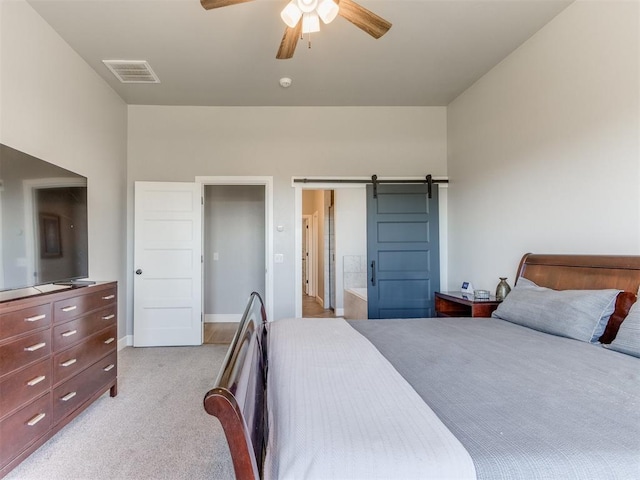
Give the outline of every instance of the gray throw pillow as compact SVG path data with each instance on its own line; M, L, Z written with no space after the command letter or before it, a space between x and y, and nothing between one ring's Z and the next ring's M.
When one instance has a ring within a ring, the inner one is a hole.
M501 319L547 333L593 343L597 342L603 333L609 319L615 308L616 297L620 291L615 289L599 290L555 290L539 286L527 279L521 277L512 291L492 314L493 317Z
M622 323L614 340L608 345L606 347L613 350L631 355L640 358L640 305L638 300L631 307L627 316Z

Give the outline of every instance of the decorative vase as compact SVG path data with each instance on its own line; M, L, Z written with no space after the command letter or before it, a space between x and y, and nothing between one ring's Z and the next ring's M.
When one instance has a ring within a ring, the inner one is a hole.
M497 300L504 300L504 298L508 295L511 290L511 288L506 281L508 277L499 277L500 281L496 289L496 293L495 295Z

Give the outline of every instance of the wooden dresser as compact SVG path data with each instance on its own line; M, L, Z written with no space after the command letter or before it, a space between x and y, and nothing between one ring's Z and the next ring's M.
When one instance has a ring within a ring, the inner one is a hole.
M80 288L72 288L0 303L0 477L5 475L105 392L109 390L112 397L117 395L117 284L113 281Z

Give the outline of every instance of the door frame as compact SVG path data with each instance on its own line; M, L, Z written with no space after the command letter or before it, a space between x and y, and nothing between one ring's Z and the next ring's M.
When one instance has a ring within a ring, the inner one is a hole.
M306 292L303 287L303 293L308 296L315 296L315 288L314 275L315 271L313 258L314 254L313 247L313 238L314 232L311 215L303 215L303 238L305 241L305 246L307 255L306 258L306 280L304 277L302 281L306 281ZM307 232L305 237L304 233L305 225Z
M233 185L237 186L250 185L262 185L265 189L265 294L264 301L268 319L273 321L273 314L274 310L273 305L274 293L273 289L274 273L273 234L274 229L273 222L273 176L195 176L195 182L200 184L202 197L204 199L204 190L206 185ZM204 236L202 242L204 247ZM301 245L299 247L301 256ZM300 270L301 268L301 258L300 260ZM302 287L298 285L298 290ZM244 309L244 305L239 308Z
M294 199L295 237L294 245L295 251L294 257L295 267L295 317L302 318L302 190L336 190L342 188L359 188L364 189L366 185L359 183L345 183L349 180L371 180L371 177L339 177L323 176L319 177L309 176L294 176L291 181L291 185L294 189ZM440 268L440 282L441 288L447 288L448 282L448 219L447 215L448 209L448 183L439 184L439 207L438 212L439 216ZM306 180L321 179L329 180L325 183L319 182L302 183L294 180ZM424 180L423 176L409 177L402 177L403 180ZM400 179L395 177L379 177L379 180L389 180ZM448 179L448 177L442 177L438 176L433 179ZM334 305L334 309L344 308ZM339 182L329 182L332 180L339 180ZM339 265L338 258L335 266ZM338 276L339 272L335 271Z

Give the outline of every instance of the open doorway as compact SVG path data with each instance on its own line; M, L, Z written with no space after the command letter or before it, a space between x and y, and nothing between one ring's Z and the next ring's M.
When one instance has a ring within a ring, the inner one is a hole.
M301 265L302 317L335 317L335 242L333 215L333 206L334 196L332 190L306 190L303 192L302 207Z
M253 290L265 297L265 185L204 185L204 221L203 225L204 239L203 248L204 266L204 313L205 323L239 323L248 296Z
M204 202L203 227L203 281L204 285L203 306L203 343L229 343L242 314L247 298L252 291L257 291L264 300L268 318L273 317L273 181L272 177L195 177L201 183Z
M310 307L319 308L307 302L307 307L303 308L303 301L309 302L313 300L304 295L302 273L303 214L312 216L316 210L319 214L318 225L324 230L318 235L319 241L318 256L322 255L317 271L320 278L317 283L318 287L323 289L315 298L315 302L325 310L330 310L337 317L345 317L344 298L345 286L355 286L351 284L360 280L362 286L366 285L366 269L364 265L366 261L366 192L364 184L342 184L336 188L328 184L320 184L315 188L296 185L296 218L298 218L296 233L296 272L298 276L296 282L296 316L304 317ZM328 316L328 311L321 316Z

